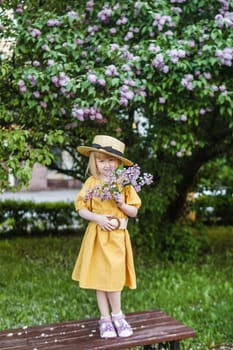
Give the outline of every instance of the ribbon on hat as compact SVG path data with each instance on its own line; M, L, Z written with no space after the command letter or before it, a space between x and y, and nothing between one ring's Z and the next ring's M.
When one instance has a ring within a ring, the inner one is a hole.
M123 156L123 153L115 149L110 146L104 146L106 147L99 145L101 144L92 144L92 147L98 149L102 149L108 152L119 156Z

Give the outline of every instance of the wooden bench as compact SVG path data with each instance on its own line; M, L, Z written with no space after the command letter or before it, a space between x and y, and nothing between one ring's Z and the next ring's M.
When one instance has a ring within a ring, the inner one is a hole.
M175 319L167 315L163 312L159 310L152 310L150 311L136 312L125 314L135 333L131 337L125 338L101 339L99 335L97 319L90 319L45 325L33 327L26 327L1 331L0 334L0 349L3 350L95 350L105 350L109 349L113 350L130 349L141 345L144 350L163 349L178 350L180 340L195 336L196 332ZM154 347L153 344L160 344Z

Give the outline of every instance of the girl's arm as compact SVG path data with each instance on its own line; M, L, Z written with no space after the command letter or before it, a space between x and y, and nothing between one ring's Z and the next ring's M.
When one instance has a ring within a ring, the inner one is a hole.
M124 196L121 194L117 199L117 206L123 211L126 216L131 217L136 217L138 212L138 208L135 208L137 207L125 203L124 200Z
M109 220L109 215L105 215L94 213L85 208L83 208L78 211L78 212L81 217L89 221L92 221L99 225L103 230L107 231L111 231L115 229L115 227L114 223Z

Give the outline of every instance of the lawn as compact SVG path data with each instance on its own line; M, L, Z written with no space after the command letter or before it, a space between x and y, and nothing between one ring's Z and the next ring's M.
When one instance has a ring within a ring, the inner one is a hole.
M233 246L233 232L232 228L224 233L216 231L216 229L208 232L209 236L214 238L211 254L194 263L188 262L168 262L153 256L144 255L142 250L135 250L135 261L137 273L138 289L133 291L126 289L123 294L123 308L124 312L159 308L196 330L198 334L195 338L182 342L182 349L203 350L217 348L221 344L229 345L226 349L232 349L233 339ZM71 275L80 243L80 237L68 236L62 237L40 237L5 239L0 239L0 325L2 329L79 319L98 316L94 291L79 289L78 284L71 280ZM227 237L227 244L224 244L224 237Z

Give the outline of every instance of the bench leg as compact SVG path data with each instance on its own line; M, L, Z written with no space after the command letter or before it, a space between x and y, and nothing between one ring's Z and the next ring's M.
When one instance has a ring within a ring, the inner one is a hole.
M168 350L170 349L169 344L170 343L160 343L157 345L144 345L143 349L146 350Z
M173 341L171 342L170 343L170 350L179 350L180 348L180 346L179 341Z
M172 350L180 350L180 345L178 341L171 341L173 342L165 343L161 343L157 345L159 346L153 345L144 345L143 349L146 350L163 350L167 349Z

